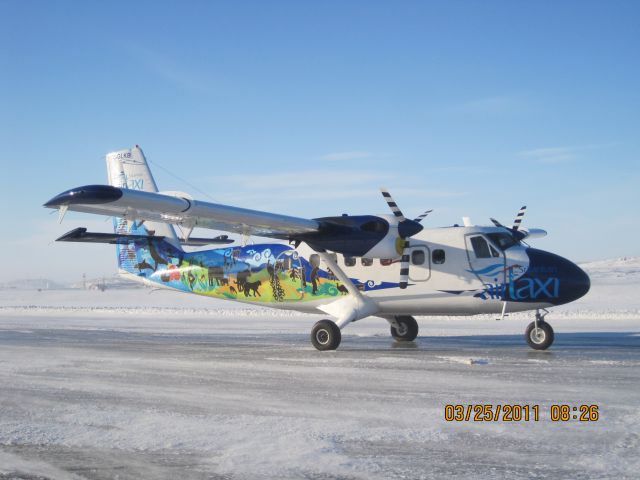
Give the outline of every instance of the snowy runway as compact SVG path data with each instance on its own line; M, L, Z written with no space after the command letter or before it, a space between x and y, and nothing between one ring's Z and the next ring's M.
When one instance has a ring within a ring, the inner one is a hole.
M628 326L638 322L612 322L612 331L571 333L558 322L556 343L548 352L534 352L525 345L521 332L527 322L515 319L506 321L458 319L446 337L440 333L454 322L421 320L422 335L414 345L402 346L391 341L385 322L373 320L349 327L337 352L318 352L309 345L308 332L315 318L288 314L268 319L238 309L237 315L207 316L128 312L5 308L0 314L0 478L70 478L179 478L183 479L322 478L634 478L640 467L640 335ZM445 422L445 404L498 404L540 404L540 422ZM549 407L554 404L598 404L602 415L597 423L550 422ZM491 335L469 335L476 329ZM580 325L579 318L565 323Z

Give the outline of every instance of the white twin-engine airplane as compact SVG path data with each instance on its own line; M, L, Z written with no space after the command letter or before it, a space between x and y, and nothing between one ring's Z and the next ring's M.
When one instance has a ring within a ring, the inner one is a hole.
M213 297L311 313L325 312L335 320L319 320L311 330L311 343L319 350L335 350L341 342L341 330L350 323L374 315L388 320L392 337L398 341L412 341L418 336L418 324L412 315L459 315L488 314L536 310L535 320L526 327L525 339L533 349L547 349L554 340L553 328L544 320L548 307L568 303L585 295L590 287L589 277L575 264L559 256L529 247L523 240L547 235L544 230L521 228L524 206L510 228L492 219L494 226L474 226L465 218L464 226L424 229L421 223L429 211L412 220L405 217L387 190L381 191L393 215L346 215L307 219L199 201L181 192L159 192L141 149L137 146L106 155L109 185L90 185L66 190L43 205L60 211L60 222L67 210L113 216L115 233L92 233L79 227L60 237L58 241L115 243L121 275L152 287L164 287ZM243 244L187 253L182 247L233 243L227 236L194 239L190 233L196 227L242 234ZM277 239L279 243L251 244L246 241L252 235ZM183 236L178 237L173 225L179 226Z

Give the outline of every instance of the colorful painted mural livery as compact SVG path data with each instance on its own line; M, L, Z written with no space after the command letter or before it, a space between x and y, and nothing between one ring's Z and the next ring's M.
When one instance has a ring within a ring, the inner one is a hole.
M321 269L318 255L311 255L309 260L299 256L297 251L284 244L267 244L239 246L188 253L174 247L167 241L151 237L147 239L140 239L117 245L119 268L153 282L176 289L214 297L264 303L308 301L347 295L347 288L340 283L330 270ZM116 224L116 232L138 235L150 235L145 226L119 219ZM397 287L397 283L385 282L378 284L353 280L360 290L365 291Z

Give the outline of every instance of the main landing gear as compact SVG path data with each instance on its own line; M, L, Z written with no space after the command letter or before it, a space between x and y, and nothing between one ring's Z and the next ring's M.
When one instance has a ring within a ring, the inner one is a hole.
M554 342L554 332L552 327L545 321L545 317L549 312L542 308L543 313L539 310L536 311L536 316L534 322L531 322L526 329L525 334L525 339L530 347L536 350L545 350Z
M390 327L391 335L396 341L407 342L413 341L418 335L419 329L418 324L414 317L410 316L395 316Z
M325 319L317 322L313 327L311 333L311 342L316 349L322 351L337 349L341 341L341 330L335 322ZM414 317L410 316L394 316L393 320L389 319L391 335L396 341L403 342L412 342L418 335L419 329L418 324Z
M341 341L341 331L337 324L330 320L325 319L317 322L313 327L311 333L311 342L315 348L321 351L337 349Z

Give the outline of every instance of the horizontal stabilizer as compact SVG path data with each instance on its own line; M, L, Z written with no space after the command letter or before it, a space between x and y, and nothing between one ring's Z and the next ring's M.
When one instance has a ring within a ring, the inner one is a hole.
M190 237L186 240L181 238L180 241L181 245L192 246L204 246L212 244L231 244L235 240L229 239L227 235L221 235L216 237L210 238L198 238Z
M55 241L74 242L99 243L118 244L128 243L132 241L141 240L147 240L151 238L155 240L161 240L165 238L164 236L153 236L129 234L106 233L98 232L87 232L87 228L80 227L69 231L60 237ZM227 235L221 235L213 238L190 238L187 240L181 240L181 245L194 246L204 246L212 244L228 244L233 243L233 239L229 239Z
M101 243L116 244L128 243L132 241L141 240L148 240L152 238L156 240L161 240L166 237L160 236L153 236L126 234L109 233L87 232L87 229L83 227L79 227L66 233L57 239L55 241L74 242Z

